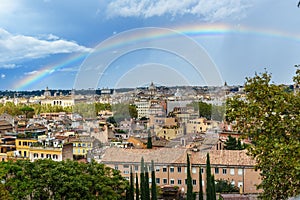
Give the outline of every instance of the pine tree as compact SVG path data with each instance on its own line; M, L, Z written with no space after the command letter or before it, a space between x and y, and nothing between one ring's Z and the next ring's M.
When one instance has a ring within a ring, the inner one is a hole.
M202 178L201 165L199 168L199 200L203 200L203 191Z
M144 166L144 160L142 156L141 162L141 166L140 179L140 188L141 196L141 200L145 200L145 181Z
M152 140L151 133L149 130L148 134L147 147L147 149L152 149Z
M187 200L193 200L193 191L192 180L190 168L190 161L188 153L187 155Z
M157 196L156 183L155 171L154 166L154 162L152 159L151 164L151 181L152 179L151 186L151 194L152 200L157 200Z
M216 200L216 193L215 182L214 175L211 176L211 181L212 191L211 189L212 193L212 200Z
M130 183L129 194L129 198L130 200L134 200L134 179L132 169L132 165L130 168Z
M136 175L136 200L139 200L139 182L137 172Z
M150 196L149 181L149 172L147 164L145 166L145 198L146 200L150 200Z
M206 200L213 200L212 193L211 175L211 169L210 162L209 153L207 153L206 168Z

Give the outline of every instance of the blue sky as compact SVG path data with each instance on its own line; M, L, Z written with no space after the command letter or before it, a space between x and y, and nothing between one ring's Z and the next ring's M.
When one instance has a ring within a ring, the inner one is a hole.
M43 89L47 87L55 89L72 89L80 71L84 69L84 63L100 48L103 41L112 41L111 38L120 39L124 32L147 27L166 28L185 35L197 43L207 54L206 58L212 61L221 78L230 85L244 84L245 77L253 76L255 72L263 72L265 67L273 76L273 81L277 83L292 83L292 77L295 71L294 64L300 64L300 10L297 6L298 0L273 1L269 0L141 0L91 0L87 1L57 0L46 0L42 1L30 0L1 0L0 7L0 90L30 90ZM99 81L95 87L133 87L146 85L152 81L159 85L206 85L205 77L196 73L188 61L168 50L140 48L120 56L114 60L106 67L105 72L98 71L96 76ZM101 63L101 58L94 60L95 70ZM134 39L136 32L132 31L133 42L138 43ZM148 38L149 42L159 42L152 38ZM80 81L89 82L89 76ZM121 43L125 43L126 39L122 38ZM206 65L204 61L198 65Z

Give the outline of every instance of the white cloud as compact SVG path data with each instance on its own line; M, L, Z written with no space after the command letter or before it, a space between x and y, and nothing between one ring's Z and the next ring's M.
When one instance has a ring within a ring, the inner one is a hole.
M26 72L23 74L28 75L32 75L37 73L38 71L35 70L30 72Z
M1 74L1 79L5 79L6 75L5 74Z
M4 65L0 65L0 68L9 69L11 69L19 67L20 66L18 66L15 64L2 64Z
M69 41L61 39L55 39L58 37L53 35L48 35L48 39L40 39L36 37L21 35L14 35L5 30L0 28L0 63L5 63L17 61L25 59L41 58L53 54L65 53L82 52L90 52L92 49L79 45L73 41Z
M168 14L173 16L189 14L196 15L207 21L215 21L229 17L239 18L243 16L243 12L245 11L245 8L249 7L252 0L187 0L155 0L151 1L147 0L114 0L109 3L107 7L107 12L108 16L113 17L119 16L124 17L139 17L146 18Z

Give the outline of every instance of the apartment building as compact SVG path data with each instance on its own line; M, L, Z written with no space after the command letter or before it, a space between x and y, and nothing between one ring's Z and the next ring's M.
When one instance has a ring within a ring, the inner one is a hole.
M168 185L173 185L178 187L185 191L187 190L186 180L187 178L187 170L186 157L189 153L191 162L191 170L193 189L195 192L199 191L199 171L201 167L203 189L205 192L206 182L205 184L206 176L206 152L195 152L182 148L171 148L149 149L131 149L111 148L106 150L100 162L108 166L121 171L121 174L128 180L130 176L130 167L132 167L134 173L140 173L140 163L142 156L149 167L152 159L155 163L156 181L157 185L161 186ZM250 157L246 155L246 151L212 150L214 151L210 151L210 158L212 174L215 174L215 179L225 179L230 181L234 185L240 188L242 192L247 194L258 193L261 192L256 189L256 185L260 183L261 179L260 178L259 172L254 169L255 161Z

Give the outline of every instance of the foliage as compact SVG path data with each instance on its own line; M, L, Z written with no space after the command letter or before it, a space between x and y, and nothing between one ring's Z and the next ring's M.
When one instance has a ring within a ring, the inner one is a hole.
M124 199L123 195L128 186L128 182L122 177L118 171L97 163L95 162L87 163L80 163L73 161L67 161L57 162L46 159L33 162L25 160L19 160L15 162L0 162L0 179L6 181L4 185L14 199L96 199Z
M207 153L206 166L206 199L209 200L213 200L213 191L211 179L211 169L210 162L209 153Z
M150 131L148 133L147 145L147 149L152 149L152 139Z
M132 170L132 165L130 168L130 179L129 194L129 200L134 200L134 178Z
M199 168L199 200L203 200L203 191L202 178L201 165Z
M137 172L136 175L136 188L135 186L136 192L136 200L139 200L139 193L140 195L139 190L140 192L139 187L139 182Z
M155 171L154 166L154 162L152 159L151 164L151 181L152 179L151 184L151 194L152 200L157 200L157 188L156 184Z
M145 200L150 200L150 196L149 181L149 173L148 166L146 163L145 168L145 181L144 186L145 184L144 188L145 186Z
M226 118L230 121L236 122L236 129L246 134L246 136L252 140L252 144L249 148L249 154L253 156L256 160L256 169L259 170L262 177L262 181L259 187L263 189L262 199L285 199L300 194L300 161L299 157L300 147L300 96L298 92L293 93L287 92L286 87L282 85L271 84L271 75L266 72L261 74L257 74L252 78L247 78L245 85L245 97L236 96L227 101L227 108ZM297 86L299 85L300 77L300 71L298 68L294 80Z
M28 114L33 113L34 109L33 108L26 105L22 107L21 106L20 111L23 112L25 114L26 118L28 118Z
M222 121L224 117L225 107L223 106L219 106L210 104L200 101L198 102L191 102L193 103L186 105L189 106L190 106L194 108L194 110L198 110L199 112L199 116L210 120L211 119L219 121Z
M146 199L145 186L145 170L144 166L145 166L144 162L144 158L142 156L141 161L141 166L140 181L140 188L141 196L141 200L145 200Z
M131 118L135 118L135 120L138 116L137 107L135 105L131 104L129 106L128 104L129 113Z
M217 182L215 186L216 188L216 192L221 193L226 193L239 192L239 188L231 184L228 180L220 179L215 181Z
M187 200L192 200L193 198L193 191L192 180L190 168L191 168L189 155L187 153Z
M212 200L216 200L216 194L215 179L213 174L211 177L212 194Z
M241 144L241 140L239 138L238 140L235 138L229 135L227 140L225 142L225 149L228 150L242 150L246 148L246 145L245 144Z

